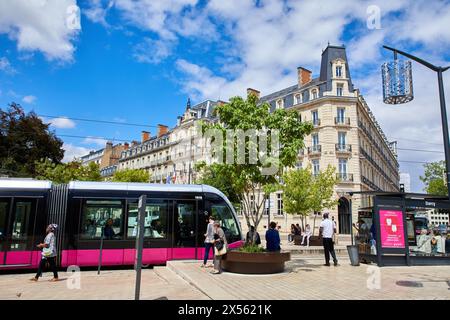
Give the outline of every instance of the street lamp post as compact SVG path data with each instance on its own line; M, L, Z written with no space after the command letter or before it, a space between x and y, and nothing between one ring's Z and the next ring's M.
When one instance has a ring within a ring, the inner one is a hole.
M440 102L441 116L443 132L444 147L446 168L447 185L448 193L448 197L450 197L450 148L449 133L445 100L443 81L442 73L450 68L450 66L444 67L436 66L428 62L413 55L407 53L388 46L382 46L386 49L394 52L394 58L396 59L398 53L417 62L436 72L438 77L438 82Z

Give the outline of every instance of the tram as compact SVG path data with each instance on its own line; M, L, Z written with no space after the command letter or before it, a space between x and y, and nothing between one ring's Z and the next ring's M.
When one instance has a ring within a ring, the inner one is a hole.
M240 225L235 210L227 198L218 190L208 185L188 185L73 181L67 184L55 185L49 181L25 179L0 179L0 269L16 269L37 268L41 257L37 244L44 240L46 224L55 223L59 226L56 232L58 257L58 265L63 268L71 265L84 266L95 266L99 265L100 247L102 242L101 265L107 266L134 265L138 198L143 194L147 195L143 258L143 263L153 265L164 264L167 260L182 259L202 259L204 253L203 242L208 220L211 215L220 221L231 249L243 245Z

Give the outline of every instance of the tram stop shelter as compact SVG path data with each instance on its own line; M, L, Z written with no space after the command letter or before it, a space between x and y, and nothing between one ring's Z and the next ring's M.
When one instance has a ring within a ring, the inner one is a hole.
M448 220L448 215L450 211L450 202L447 197L412 193L367 191L369 192L349 192L350 197L357 196L365 199L371 206L358 209L358 218L352 229L352 244L355 243L358 249L359 261L363 263L375 263L379 266L390 266L445 265L450 265L450 240ZM447 215L447 223L439 225L431 225L428 218L432 214Z

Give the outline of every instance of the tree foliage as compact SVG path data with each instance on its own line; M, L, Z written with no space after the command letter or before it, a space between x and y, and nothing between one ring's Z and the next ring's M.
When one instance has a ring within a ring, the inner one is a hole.
M47 159L53 163L59 164L64 156L63 143L54 133L49 130L49 124L45 124L34 112L25 113L23 109L19 104L11 103L6 110L0 109L0 174L5 174L9 176L17 176L34 177L36 174L36 161L43 159Z
M446 168L445 170L445 161L438 161L434 162L428 163L424 165L424 175L420 176L420 180L426 185L424 189L428 194L441 195L447 195L448 192L446 184L444 180Z
M299 150L304 147L304 137L310 133L313 127L310 122L300 122L298 114L295 110L277 109L271 112L269 103L258 104L258 99L253 93L245 99L238 97L231 98L229 103L218 106L215 111L221 121L214 123L203 123L203 133L208 129L218 129L223 135L224 140L226 140L226 130L267 130L271 132L278 129L279 135L279 153L278 157L268 156L268 161L259 157L255 164L248 160L253 141L249 139L241 142L237 136L233 140L233 159L237 159L238 145L245 145L245 160L243 164L237 161L233 163L219 162L212 165L203 167L202 177L204 183L210 184L232 197L234 201L240 203L248 228L252 225L257 228L263 216L266 196L278 185L278 179L282 174L284 167L293 167L297 161ZM263 173L263 169L276 164L276 173L269 175ZM212 155L216 157L217 151L212 148ZM271 134L268 139L270 144ZM223 154L226 158L226 150Z
M71 181L102 181L98 164L91 162L86 166L84 166L78 161L74 161L67 163L54 163L47 159L43 160L37 161L35 165L36 169L36 178L42 180L50 180L57 184L63 183L67 183Z
M122 169L124 170L119 170L115 172L112 178L113 183L114 182L137 182L148 183L150 179L150 176L148 171L141 169Z
M290 214L301 214L303 227L304 223L306 217L315 212L319 212L327 208L331 208L337 204L337 200L333 196L334 188L337 181L335 172L336 168L330 165L325 170L320 172L315 177L311 171L311 167L303 168L294 170L290 170L284 173L283 178L283 184L280 185L283 192L283 203L284 211Z

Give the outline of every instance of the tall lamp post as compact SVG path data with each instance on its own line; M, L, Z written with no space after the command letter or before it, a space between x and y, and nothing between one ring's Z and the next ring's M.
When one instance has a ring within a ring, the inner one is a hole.
M442 73L450 68L450 66L444 67L436 66L428 62L413 55L388 46L383 46L383 48L394 52L394 62L386 63L382 65L383 81L383 99L385 103L392 104L406 103L413 99L412 88L411 66L409 62L404 63L397 60L397 54L402 55L419 63L436 72L438 77L438 83L440 102L442 124L445 156L448 197L450 197L450 148L449 133L446 108Z

